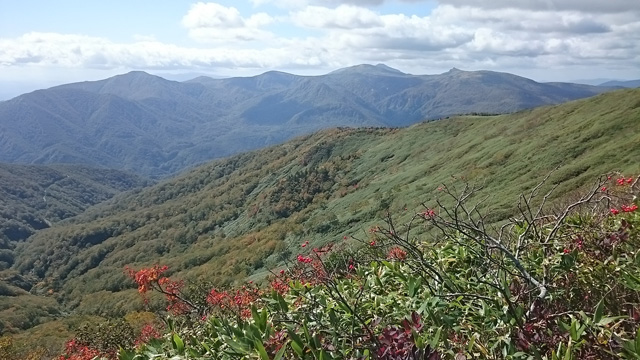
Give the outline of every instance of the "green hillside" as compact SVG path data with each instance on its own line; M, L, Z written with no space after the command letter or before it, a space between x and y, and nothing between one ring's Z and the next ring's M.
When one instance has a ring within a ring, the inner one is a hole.
M227 284L260 274L283 260L296 255L302 242L309 241L313 247L351 235L366 237L367 229L378 222L389 207L402 220L410 217L440 184L454 182L458 179L485 184L482 193L490 197L489 222L496 222L513 214L518 194L530 189L553 170L548 186L557 185L555 196L566 198L597 176L613 170L631 173L640 172L640 89L611 92L588 99L501 116L466 116L419 124L405 129L335 129L296 139L282 145L217 161L139 192L120 197L61 224L37 233L17 249L15 270L41 280L30 292L37 293L52 292L55 299L77 313L122 315L142 305L130 300L136 296L123 272L125 266L137 267L160 263L169 265L174 275L219 284Z
M21 275L12 270L7 270L14 262L14 247L36 232L56 224L65 219L79 214L91 206L111 198L119 193L152 184L151 182L136 175L121 171L74 165L30 165L0 164L0 333L9 333L30 328L40 323L62 315L64 311L54 298L29 294L32 284L40 281L37 277Z
M121 192L152 184L151 182L133 174L115 170L93 168L84 166L68 165L21 165L0 163L0 249L12 249L16 243L24 240L38 230L46 228L59 221L79 214L91 206L106 200ZM0 269L7 266L0 264Z

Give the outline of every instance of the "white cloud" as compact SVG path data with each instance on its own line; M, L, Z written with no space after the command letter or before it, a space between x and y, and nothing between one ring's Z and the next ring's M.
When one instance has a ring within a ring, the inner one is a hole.
M217 3L210 2L206 3L199 2L192 5L187 14L183 17L182 22L183 26L189 30L189 36L195 40L205 42L243 40L241 41L263 40L272 36L271 33L259 28L273 23L274 19L266 13L260 13L254 14L248 18L244 18L236 8L232 7L226 7Z
M447 24L455 24L468 27L489 27L503 32L518 31L525 31L533 34L548 33L575 33L580 34L609 32L611 27L603 16L582 13L575 11L564 11L560 12L550 11L533 11L521 9L509 8L491 10L466 6L460 8L447 5L437 7L430 16L436 21Z
M439 5L453 5L457 7L470 7L488 9L503 9L507 8L522 9L540 11L561 11L572 10L587 13L620 13L633 11L640 12L640 2L635 0L521 0L435 0ZM434 2L434 0L250 0L256 6L260 6L266 4L274 4L286 8L300 8L309 5L334 6L342 4L348 4L362 6L374 6L394 2L415 3L426 2Z
M630 0L534 0L437 0L441 4L448 4L460 7L470 7L486 9L507 9L505 8L532 10L537 11L566 11L571 10L586 13L596 13L609 12L614 13L619 12L640 11L640 1Z
M348 5L342 5L336 8L330 8L315 6L308 6L303 10L291 13L292 21L299 26L325 30L327 41L337 44L346 49L374 49L378 51L382 49L397 50L402 49L413 52L442 50L451 47L455 47L472 40L473 36L473 30L454 25L434 23L429 17L409 16L402 14L381 15L365 8Z
M73 68L171 69L204 68L272 68L282 66L296 66L317 65L317 60L305 61L305 56L294 56L300 49L298 44L291 43L291 47L274 47L263 50L218 46L214 48L195 48L185 47L153 41L142 41L131 43L116 43L103 38L69 34L45 33L33 32L14 39L0 39L0 66L51 66Z
M389 0L250 0L255 7L267 4L275 4L275 5L283 8L292 9L302 8L311 5L329 6L346 5L369 6L381 5ZM410 3L429 2L434 0L399 0L399 2Z
M244 26L244 21L240 15L239 11L235 8L231 7L226 7L216 3L203 3L199 2L191 6L191 8L187 14L183 17L182 24L187 28L210 27L240 27Z
M239 69L286 70L313 69L317 72L355 64L383 62L409 72L428 73L456 66L465 69L484 69L529 73L566 75L575 69L597 71L622 72L640 77L640 13L632 11L619 12L613 11L620 3L614 0L608 6L609 11L591 11L576 9L577 1L567 0L570 6L560 11L551 11L541 5L554 1L510 1L511 6L495 7L494 2L477 1L445 0L427 16L397 13L382 13L381 9L354 5L369 3L365 1L338 2L334 1L279 0L297 7L281 17L264 13L244 14L235 8L213 3L195 3L182 19L182 23L191 38L204 42L215 42L215 47L203 48L164 43L151 37L138 36L133 43L114 42L106 38L67 34L32 32L16 38L0 38L0 67L22 68L26 66L107 69L219 69L219 73L235 73ZM298 36L264 29L275 22L283 22L288 31L298 26Z
M351 29L362 28L381 27L383 23L379 15L369 9L348 5L341 5L334 9L318 6L308 6L302 10L292 13L291 16L293 23L299 26L314 28L330 28Z
M264 13L256 13L258 14L254 14L245 21L246 26L254 28L263 27L261 26L266 26L274 22L275 20L273 17L268 14Z
M640 32L634 32L640 22L640 16L630 17L628 13L620 14L588 14L572 10L562 11L535 11L514 8L494 9L485 9L469 7L456 8L447 4L434 10L431 17L436 21L448 24L456 24L475 30L474 40L463 46L471 60L474 54L489 57L499 62L501 56L523 56L523 66L537 66L536 62L529 64L527 58L549 61L549 57L556 60L558 66L574 63L587 59L602 59L602 53L611 53L611 60L626 62L626 66L631 66L631 61L640 53ZM600 61L605 65L606 61Z
M150 35L134 34L132 37L134 41L140 42L145 41L157 41L156 37L154 35Z

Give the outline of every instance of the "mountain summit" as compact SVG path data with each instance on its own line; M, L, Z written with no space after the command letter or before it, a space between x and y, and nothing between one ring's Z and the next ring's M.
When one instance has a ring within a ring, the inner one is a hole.
M333 71L329 74L337 74L356 73L370 75L388 75L392 74L397 75L408 75L398 70L390 67L384 64L371 65L369 64L361 64Z

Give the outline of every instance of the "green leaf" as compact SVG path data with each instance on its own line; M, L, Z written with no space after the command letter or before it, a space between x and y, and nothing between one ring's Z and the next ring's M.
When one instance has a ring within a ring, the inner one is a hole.
M322 343L320 339L317 334L314 334L312 337L314 346L316 349L320 349L322 347Z
M289 330L288 333L292 341L291 344L293 350L301 357L303 356L304 343L299 335L293 331Z
M329 309L329 318L331 323L334 327L338 326L339 322L334 310L333 311L333 308Z
M320 353L320 355L319 359L322 360L334 360L334 358L329 353L324 350L323 349Z
M175 321L171 318L170 317L166 319L166 321L167 327L169 331L174 332L175 330Z
M572 350L571 352L572 346L572 344L570 340L567 346L567 347L567 348L565 352L564 360L571 360L572 357L571 356Z
M267 316L268 316L266 308L263 308L260 314L260 322L261 326L260 328L262 332L265 332L267 328Z
M420 288L421 281L419 278L409 277L407 281L408 293L409 297L413 298L417 295L418 291Z
M184 343L183 341L177 333L174 333L172 337L172 343L173 347L178 353L179 354L184 354Z
M247 355L251 352L251 348L247 344L241 343L239 343L229 338L223 340L228 345L237 353L243 355Z
M438 345L440 341L440 339L442 327L439 327L436 332L435 334L429 342L429 346L433 349L437 348Z
M208 344L207 345L204 341L200 341L199 343L201 347L202 346L205 349L207 353L212 354L211 348L210 348Z
M626 340L622 342L623 349L624 348L628 353L632 354L637 355L637 354L634 342L632 341L626 341Z
M586 330L587 324L584 324L578 328L577 331L577 337L576 341L578 341L582 336L585 330Z
M119 352L118 357L119 360L134 360L136 357L136 355L134 351L131 351L120 348Z
M260 339L262 338L262 334L259 328L256 326L252 324L250 324L248 328L251 336L255 339Z
M243 322L239 322L237 327L232 327L231 330L233 334L234 335L239 338L243 338L245 334L244 333L242 329L244 327L244 323Z
M543 360L542 356L538 350L534 345L532 345L529 350L534 356L534 359L537 360Z
M288 305L282 295L276 292L276 297L278 302L280 306L281 312L282 310L285 314L286 313L289 311Z
M295 342L291 342L291 346L294 351L298 356L303 357L303 349L299 344Z
M471 336L471 338L467 347L467 352L470 352L470 354L472 350L476 340L475 336Z
M261 341L257 339L255 340L254 341L254 346L258 352L262 360L270 360L270 359Z
M286 343L284 344L283 344L279 351L276 353L273 359L274 360L280 360L283 356L286 350L286 347L287 343Z
M638 328L635 340L635 346L637 355L640 355L640 328Z
M350 314L351 312L351 311L348 306L341 301L338 301L337 303L340 308L346 313Z
M251 307L251 311L252 317L255 323L259 328L260 326L260 316L258 313L256 306L252 304Z
M605 317L601 319L598 323L598 325L603 326L604 326L612 322L620 319L627 318L626 316L615 316L613 317Z
M420 307L417 312L421 315L425 313L425 311L430 304L430 300L428 299L424 301L424 302Z
M640 278L637 277L626 272L622 272L622 276L624 280L624 284L628 286L630 289L635 290L640 290Z
M566 323L560 320L558 320L558 325L565 331L569 331L570 326Z
M577 341L578 341L577 326L577 320L573 319L569 330L570 335L572 340Z
M604 298L600 300L596 307L593 318L593 322L594 324L598 324L602 318L604 307Z

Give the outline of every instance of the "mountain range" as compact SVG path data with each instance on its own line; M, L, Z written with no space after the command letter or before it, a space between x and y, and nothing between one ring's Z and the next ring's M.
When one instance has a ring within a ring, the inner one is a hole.
M511 74L486 71L465 71L454 69L440 75L410 75L380 64L354 66L320 76L300 76L272 71L253 77L217 79L202 77L182 82L171 81L142 72L133 72L98 81L75 83L32 92L0 103L0 162L30 164L72 163L131 171L141 175L158 178L167 176L209 160L282 142L295 136L330 127L396 127L458 114L481 113L505 113L592 96L615 88L563 83L540 83Z

